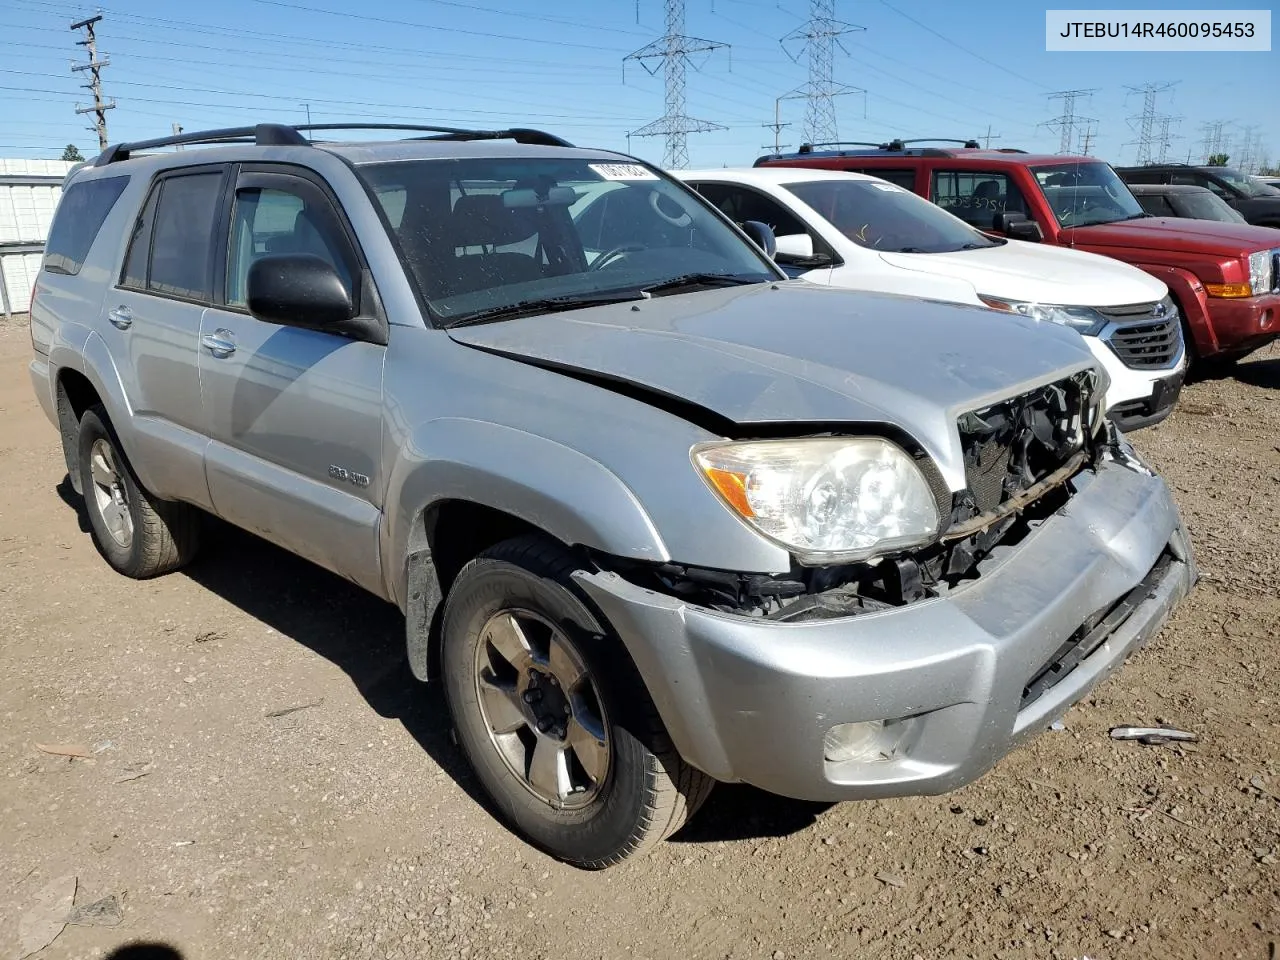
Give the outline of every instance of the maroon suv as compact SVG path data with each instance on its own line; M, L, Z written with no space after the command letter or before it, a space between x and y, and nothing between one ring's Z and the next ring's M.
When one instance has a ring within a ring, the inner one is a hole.
M1187 341L1196 360L1234 361L1280 337L1280 230L1264 227L1149 216L1108 163L1087 157L1031 154L1011 149L984 150L972 140L957 148L914 147L902 140L884 144L822 144L802 146L798 152L759 157L754 166L796 166L852 171L878 176L912 190L981 230L1015 239L1051 243L1113 257L1138 267L1165 282L1181 308Z

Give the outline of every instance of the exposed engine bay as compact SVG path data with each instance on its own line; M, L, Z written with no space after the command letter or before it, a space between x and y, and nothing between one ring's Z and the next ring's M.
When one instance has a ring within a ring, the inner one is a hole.
M650 564L611 558L607 566L639 585L718 611L784 622L841 617L904 605L941 595L978 575L978 565L998 546L1014 546L1071 500L1071 478L1109 459L1146 471L1112 423L1102 419L1096 375L1088 371L959 416L957 424L965 459L967 488L957 493L937 492L940 515L949 516L937 541L923 548L866 562L824 567L807 567L794 563L786 575L747 574L672 564Z

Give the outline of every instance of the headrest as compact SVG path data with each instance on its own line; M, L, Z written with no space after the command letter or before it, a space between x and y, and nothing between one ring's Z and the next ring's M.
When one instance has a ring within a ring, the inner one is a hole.
M994 180L985 180L978 183L974 191L974 196L983 199L993 199L998 198L1001 194L1000 184Z
M455 202L452 214L453 227L451 240L456 247L467 247L485 245L505 246L527 239L537 232L537 225L525 209L509 208L505 205L502 196L494 194L472 194L460 196Z

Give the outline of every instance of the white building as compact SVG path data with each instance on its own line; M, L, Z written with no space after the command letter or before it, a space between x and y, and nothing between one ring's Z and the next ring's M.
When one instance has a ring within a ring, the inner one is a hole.
M61 195L62 182L74 163L58 160L0 159L0 316L26 312L55 207Z

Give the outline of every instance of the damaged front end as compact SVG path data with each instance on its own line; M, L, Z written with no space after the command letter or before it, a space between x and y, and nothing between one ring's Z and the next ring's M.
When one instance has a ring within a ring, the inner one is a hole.
M780 622L820 620L888 609L943 595L963 583L978 578L978 566L996 547L1014 547L1070 501L1074 491L1071 479L1109 460L1149 474L1126 440L1103 415L1101 390L1095 371L1084 371L1024 393L962 414L956 419L966 474L966 489L954 493L934 485L940 515L946 517L936 541L922 548L857 563L818 567L795 563L785 575L748 574L669 563L656 564L597 557L597 562L640 586L716 611Z

